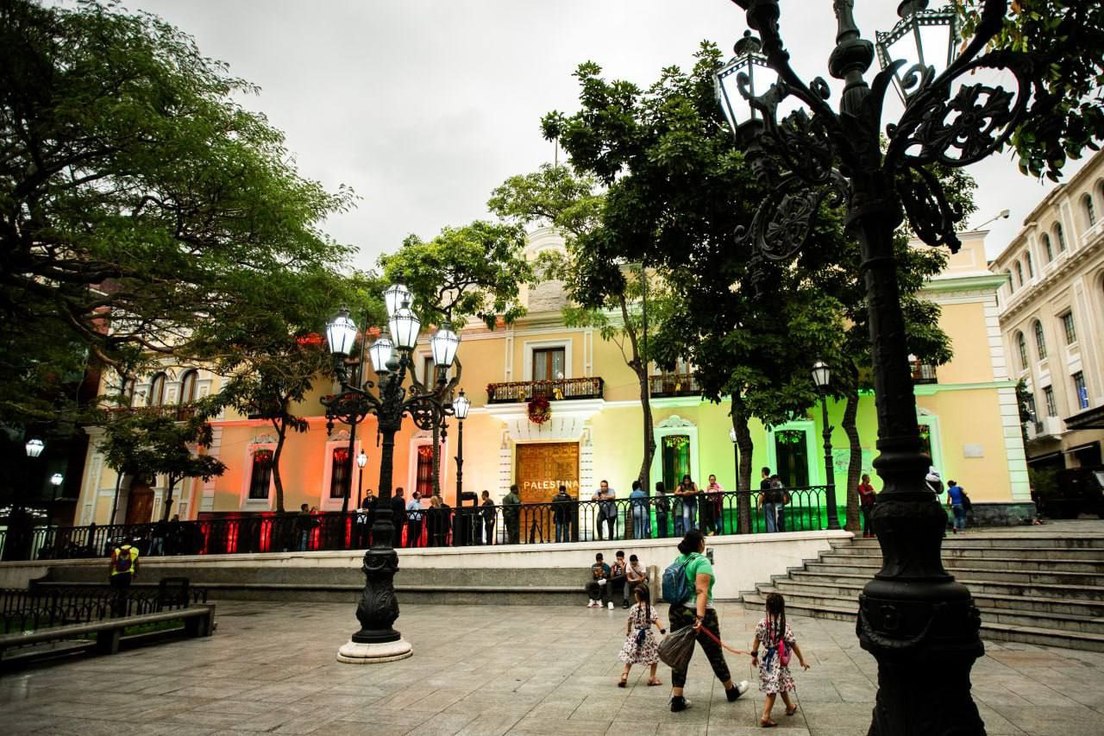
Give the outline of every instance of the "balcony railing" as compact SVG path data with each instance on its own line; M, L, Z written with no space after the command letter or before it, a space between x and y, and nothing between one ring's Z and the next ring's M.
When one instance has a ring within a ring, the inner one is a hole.
M700 394L700 387L694 375L686 373L664 373L655 375L649 376L650 388L650 395L655 398L682 396L691 396Z
M934 365L921 362L917 360L910 363L911 367L912 379L914 384L934 384L938 383L936 368Z
M171 404L137 407L114 407L110 409L111 413L155 416L164 415L180 422L188 421L195 416L196 408L194 404L188 403L186 404Z
M562 400L599 399L603 397L603 379L599 377L496 383L487 384L488 404L529 402L534 396L543 396L551 401Z

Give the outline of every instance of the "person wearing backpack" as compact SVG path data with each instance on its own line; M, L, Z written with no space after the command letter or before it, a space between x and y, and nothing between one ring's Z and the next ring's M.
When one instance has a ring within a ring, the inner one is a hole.
M748 681L733 682L720 642L719 622L712 595L715 578L711 562L704 556L705 538L699 529L690 529L678 545L680 554L664 572L662 589L664 598L670 605L669 617L671 633L692 626L697 633L696 639L703 649L716 677L722 682L728 701L733 702L748 690ZM672 670L671 712L682 712L692 704L684 695L687 670Z
M113 616L126 616L127 599L130 586L138 571L139 550L135 546L124 542L113 550L110 563L110 585L114 592L113 609Z

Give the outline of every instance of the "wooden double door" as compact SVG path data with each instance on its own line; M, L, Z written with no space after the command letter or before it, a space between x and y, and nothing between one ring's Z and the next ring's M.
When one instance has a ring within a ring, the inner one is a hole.
M523 504L548 504L556 494L559 485L566 485L567 493L575 500L579 500L579 444L575 442L563 443L544 443L522 444L516 447L515 481ZM539 541L554 541L554 529L550 507L545 506L526 510L521 519L521 534L526 540Z

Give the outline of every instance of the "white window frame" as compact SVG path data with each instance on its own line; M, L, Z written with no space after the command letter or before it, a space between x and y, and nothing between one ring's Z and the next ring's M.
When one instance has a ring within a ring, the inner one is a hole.
M523 341L523 373L525 381L534 381L533 370L534 363L533 354L535 350L563 348L564 352L564 379L569 379L574 377L572 373L573 359L573 341L569 339L560 339L556 340Z

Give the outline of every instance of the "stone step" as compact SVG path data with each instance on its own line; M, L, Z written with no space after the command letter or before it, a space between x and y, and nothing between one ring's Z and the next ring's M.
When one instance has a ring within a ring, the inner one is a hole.
M1029 565L1024 567L1010 568L1009 563L997 564L968 564L975 562L971 560L959 565L945 564L946 570L957 578L1051 584L1065 584L1095 586L1104 586L1104 572L1101 567L1090 564L1071 570L1060 567L1051 570L1048 566ZM849 562L834 559L826 562L815 561L806 563L804 569L813 573L829 575L846 574L861 574L871 577L881 568L880 560L865 562L856 560Z
M981 625L981 636L983 640L998 641L1011 641L1100 652L1104 652L1104 635L1072 631L1063 631L1042 627L1014 625L983 621ZM853 622L857 615L857 605L841 605L817 607L804 606L799 603L792 606L787 600L787 613L812 617ZM764 606L765 598L759 594L751 594L744 596L744 604L756 608Z
M1005 533L968 532L960 535L949 534L942 540L942 548L981 546L1029 549L1039 547L1048 547L1072 549L1104 549L1104 535L1098 534L1050 536L1032 533L1020 535ZM832 547L843 549L850 547L857 549L870 548L880 548L876 539L858 537L851 541L832 541Z
M1000 579L984 580L973 577L956 576L957 580L974 590L983 589L994 594L1019 596L1058 597L1073 598L1079 600L1104 601L1104 587L1087 585L1051 584L1024 581L1020 582ZM832 585L839 584L847 585L854 584L861 586L872 579L872 575L864 573L856 574L822 575L804 570L795 570L787 576L775 576L774 580L785 580L816 582Z
M1061 560L1092 561L1104 566L1104 548L1030 547L1021 547L970 545L948 546L944 545L942 552L943 559L987 559L1016 560L1020 559L1043 560ZM862 546L864 547L837 547L822 554L822 559L831 558L881 559L881 552L879 547Z
M1011 611L1004 609L983 607L981 601L975 600L983 620L991 623L1049 629L1058 631L1097 634L1104 636L1104 619L1098 617L1047 612ZM851 607L857 611L857 593L853 596L809 595L786 593L772 586L759 586L757 593L765 599L766 594L774 592L782 593L786 599L787 611L793 605L805 609L833 609Z
M1104 618L1104 599L1089 600L1059 597L1035 594L1010 594L992 591L985 583L975 583L960 581L968 587L978 608L984 611L1024 611L1039 614L1069 615L1090 618ZM787 578L776 578L771 585L760 584L756 587L760 592L767 587L771 587L786 596L794 595L839 597L857 600L866 582L858 579L848 582L831 584L816 580L795 580ZM1098 589L1097 593L1104 593L1103 589Z
M1013 586L997 586L965 580L958 580L968 588L978 608L986 610L1017 610L1030 611L1036 614L1055 614L1099 618L1104 617L1104 589L1087 588L1090 594L1095 594L1098 598L1075 598L1064 595L1066 588L1057 587L1044 590L1015 590L993 589ZM869 581L861 578L851 579L836 583L828 583L818 579L795 579L777 576L770 585L784 595L827 596L858 599L863 587ZM761 590L767 585L759 585L755 587Z

